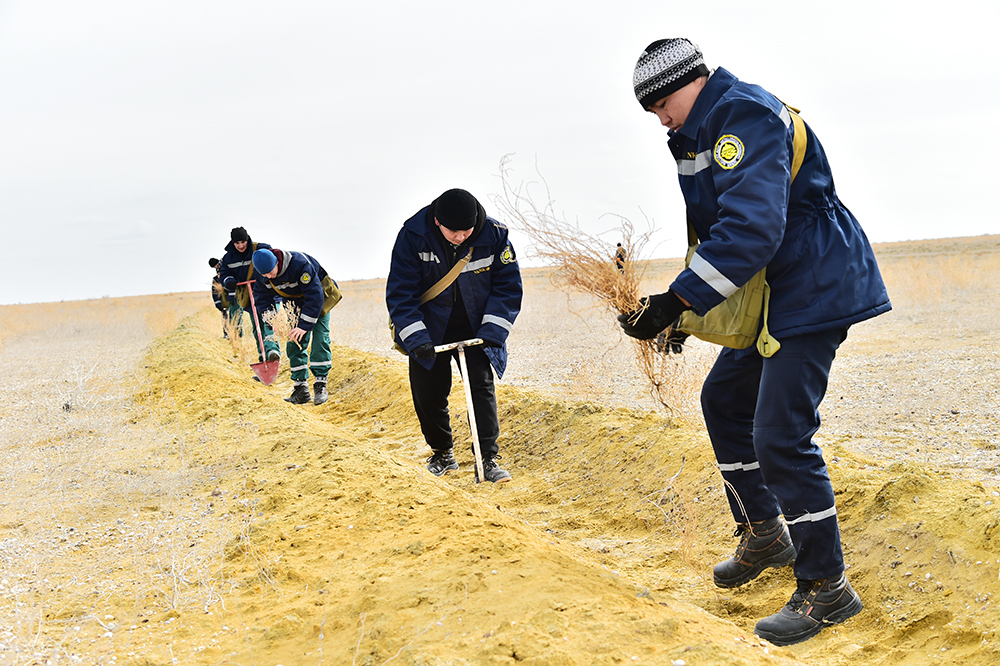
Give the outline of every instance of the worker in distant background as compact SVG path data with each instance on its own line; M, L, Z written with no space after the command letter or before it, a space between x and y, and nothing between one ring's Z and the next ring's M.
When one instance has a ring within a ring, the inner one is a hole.
M458 356L456 350L436 355L434 346L477 338L484 339L485 345L465 348L474 414L478 432L485 480L495 483L509 481L512 475L497 464L499 430L493 372L502 377L507 361L506 341L521 307L522 285L519 269L506 227L488 216L476 197L462 189L448 190L404 223L394 245L386 288L386 304L395 329L397 346L409 353L409 376L414 406L425 440L432 450L427 469L437 477L460 468L454 456L448 401L452 380L451 359ZM441 281L448 284L429 301L422 297Z
M216 270L212 280L211 292L215 306L220 312L222 317L223 337L228 338L227 324L228 320L228 297L222 286L220 271L220 260L214 257L209 259L209 266Z
M617 245L616 251L614 259L616 267L620 273L625 274L625 263L627 256L625 249L620 242Z
M699 49L687 39L663 39L646 46L634 69L634 92L643 109L652 114L669 130L669 146L676 164L690 228L700 242L689 263L664 293L648 296L645 308L618 316L625 333L640 339L652 339L689 308L702 317L765 268L770 297L761 313L779 347L723 349L705 381L701 398L704 417L741 541L734 556L714 567L715 585L729 589L751 581L766 568L793 564L798 587L781 611L759 620L754 633L779 646L805 641L829 625L843 622L864 608L846 577L833 489L821 449L813 442L833 360L851 325L891 310L890 302L871 247L859 223L837 197L828 160L816 135L791 109L761 87L743 82L721 67L710 72Z
M227 297L229 310L229 328L242 336L242 319L244 311L250 307L250 299L247 286L238 284L254 279L252 260L253 251L270 248L269 244L253 242L246 230L242 226L231 229L231 241L226 247L226 252L221 261L221 281ZM280 357L277 343L267 338L272 334L266 323L261 321L261 333L258 337L257 322L251 315L251 321L255 340L264 339L262 350L259 341L255 342L260 360L274 360Z
M251 257L258 276L253 292L259 317L274 308L279 299L295 303L299 310L297 325L290 331L286 351L294 384L293 393L285 400L294 404L303 404L310 401L308 382L310 370L314 378L314 405L321 405L328 400L327 378L332 364L329 324L329 312L342 298L337 284L316 259L304 253L269 248L256 250Z

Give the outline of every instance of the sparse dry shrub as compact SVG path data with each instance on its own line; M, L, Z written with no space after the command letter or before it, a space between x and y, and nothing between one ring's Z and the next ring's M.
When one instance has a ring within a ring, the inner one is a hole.
M566 221L555 211L552 197L547 184L540 174L538 182L513 185L507 155L500 163L502 195L493 197L493 204L511 227L528 235L532 241L531 256L537 257L555 268L552 278L553 285L565 291L575 291L591 295L613 315L640 311L644 309L642 281L648 262L640 258L655 229L650 222L646 231L639 233L628 218L615 215L618 225L614 230L615 238L620 237L626 256L623 270L619 270L614 260L616 245L584 231L577 225ZM666 388L674 371L672 359L656 350L652 341L642 341L631 338L638 368L648 380L651 394L669 413L675 411L667 397ZM542 189L541 198L536 198L532 189Z
M252 327L249 322L247 317L241 313L238 318L227 317L224 328L229 341L233 349L233 356L244 363L256 362L257 356L257 348Z
M272 330L272 334L268 335L267 339L274 340L281 344L286 344L289 340L289 332L297 326L299 317L300 309L295 303L286 301L279 306L272 309L266 312L262 315L263 320Z

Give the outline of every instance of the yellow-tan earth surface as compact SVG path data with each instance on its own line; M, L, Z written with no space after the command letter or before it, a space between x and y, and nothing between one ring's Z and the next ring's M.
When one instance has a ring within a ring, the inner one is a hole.
M526 270L526 308L511 340L511 374L498 387L503 464L515 477L507 485L474 484L460 381L452 394L460 472L435 479L422 466L427 453L414 416L402 358L389 351L379 281L344 282L345 301L332 314L335 344L329 402L320 406L285 403L291 388L286 361L275 385L261 386L222 334L207 293L1 307L3 461L0 471L0 664L349 664L353 665L790 664L1000 664L995 596L1000 582L1000 491L998 483L997 380L1000 237L878 246L895 311L854 329L835 367L820 433L836 494L849 577L865 603L865 612L801 645L777 649L752 635L756 620L779 609L795 588L791 569L771 570L737 591L714 588L710 567L733 551L732 525L703 426L691 402L714 350L696 342L677 361L677 408L672 416L643 402L644 386L607 314L552 290L545 269ZM662 287L674 264L652 266L648 279Z

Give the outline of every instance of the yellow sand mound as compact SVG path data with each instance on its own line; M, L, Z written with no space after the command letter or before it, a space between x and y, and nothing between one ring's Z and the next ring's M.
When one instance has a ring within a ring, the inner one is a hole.
M128 647L151 663L367 664L882 664L962 663L972 666L1000 663L995 634L1000 501L980 486L904 465L865 460L832 446L827 455L836 490L851 581L866 603L865 613L799 646L777 650L752 635L755 620L779 609L795 587L790 569L770 571L738 591L717 591L710 583L710 565L732 552L731 523L704 434L651 414L545 400L524 391L500 390L503 462L515 480L500 486L473 483L471 453L459 446L460 471L438 480L422 469L425 450L411 405L404 364L336 347L328 404L290 406L287 363L274 387L257 384L217 336L215 319L199 315L153 345L147 359L150 387L140 398L160 425L212 436L184 440L198 464L223 466L228 471L202 490L205 503L240 518L226 549L224 584L202 609L166 609L163 600L145 591L121 603L143 618ZM460 386L453 393L457 439L468 443Z

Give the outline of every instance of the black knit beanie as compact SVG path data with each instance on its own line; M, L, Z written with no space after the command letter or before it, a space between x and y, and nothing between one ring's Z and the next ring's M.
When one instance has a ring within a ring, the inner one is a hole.
M479 216L480 205L476 198L470 193L462 189L452 189L443 193L434 203L433 215L442 226L453 231L464 231L475 227Z
M244 241L249 241L250 237L246 230L242 227L236 227L231 230L231 240L235 242Z
M215 257L209 259L208 263L211 268L216 268L220 262L221 261L217 258L213 258Z
M637 63L634 71L633 84L636 97L643 108L647 109L656 102L695 80L701 76L708 75L709 71L704 62L703 55L697 46L685 38L673 38L655 41L644 50Z

